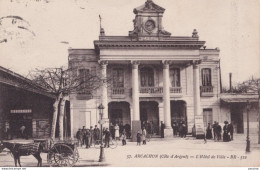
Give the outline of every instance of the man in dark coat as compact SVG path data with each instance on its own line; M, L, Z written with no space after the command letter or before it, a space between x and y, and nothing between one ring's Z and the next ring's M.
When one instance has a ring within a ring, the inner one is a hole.
M126 135L127 139L130 139L131 133L131 126L128 124L127 123L124 127L126 132Z
M185 121L183 121L182 126L182 137L186 138L187 130L187 129Z
M212 128L209 122L206 130L206 139L212 139Z
M78 141L78 145L80 145L82 147L83 136L82 129L79 129L76 134L76 137Z
M177 136L177 128L178 128L175 121L174 121L172 125L173 131L173 135L176 136Z
M90 131L89 129L90 134L89 141L89 146L92 146L94 139L93 140L94 136L94 131L92 126L90 126Z
M122 120L119 125L119 134L121 135L123 131L124 128Z
M218 142L220 139L221 141L221 133L222 129L218 122L216 122L216 130L215 130Z
M147 125L147 129L146 129L148 134L151 135L152 131L151 129L151 125L148 121Z
M163 121L161 121L161 138L164 138L164 134L165 124L164 125Z
M212 126L214 138L215 141L216 139L216 127L217 125L215 120Z
M86 144L86 148L89 148L90 146L90 134L91 136L90 131L89 129L86 129L85 138Z
M107 127L104 134L105 138L105 146L103 147L109 147L110 138L111 134L108 129Z
M97 126L96 124L95 127L93 131L94 135L93 138L94 136L94 141L99 140L100 136L100 131L98 127Z
M82 145L86 145L86 131L85 126L83 126L82 131L83 138L82 143Z
M182 121L180 121L178 129L179 133L179 136L182 137L183 137L183 128L182 123L183 125Z
M230 136L230 140L233 140L233 135L234 129L232 121L229 125Z

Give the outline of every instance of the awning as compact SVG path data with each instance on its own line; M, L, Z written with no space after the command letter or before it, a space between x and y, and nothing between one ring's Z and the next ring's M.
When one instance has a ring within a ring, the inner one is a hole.
M258 95L256 94L221 94L221 98L220 96L221 101L228 103L246 103L248 101L252 103L253 102L258 102Z

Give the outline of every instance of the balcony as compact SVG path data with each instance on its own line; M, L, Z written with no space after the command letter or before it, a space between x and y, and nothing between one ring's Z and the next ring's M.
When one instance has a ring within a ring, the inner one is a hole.
M163 95L163 87L139 87L140 97L162 97ZM171 97L182 97L182 87L170 87L170 93Z
M213 86L200 86L200 92L202 97L210 97L214 96L213 90Z
M110 97L115 98L125 98L126 94L125 96L125 88L121 87L117 87L116 89L116 87L112 87L111 90L111 94L112 96Z
M173 97L182 97L182 87L170 87L170 96Z
M140 97L161 97L163 93L163 87L140 87L139 94L140 92Z

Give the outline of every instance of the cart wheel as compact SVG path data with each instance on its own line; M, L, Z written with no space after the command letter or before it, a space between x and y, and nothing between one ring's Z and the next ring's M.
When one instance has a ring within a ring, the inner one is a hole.
M58 144L60 143L56 144L49 150L47 157L48 164L51 166L58 167L70 167L74 166L76 162L75 158L75 154L73 150L68 146L65 144Z
M75 159L75 163L79 161L79 153L77 147L74 149Z

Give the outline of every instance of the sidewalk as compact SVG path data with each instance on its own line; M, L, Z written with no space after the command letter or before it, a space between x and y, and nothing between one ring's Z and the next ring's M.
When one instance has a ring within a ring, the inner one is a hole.
M177 137L164 139L160 138L152 138L150 142L147 142L147 145L136 146L136 142L129 142L123 147L120 140L116 149L106 148L104 149L105 157L105 162L103 163L98 162L99 158L100 150L93 147L87 149L83 147L78 147L79 155L79 162L77 162L75 166L79 167L98 166L139 166L195 166L248 166L248 167L256 165L260 166L259 158L260 156L260 144L257 144L257 140L258 136L251 136L251 153L245 153L246 143L246 135L234 135L234 140L230 142L216 142L213 140L207 140L207 143L200 139L196 139L192 137L181 138ZM13 158L6 152L0 153L0 166L14 166ZM36 166L37 160L32 156L24 156L20 158L22 166L27 166L29 167ZM41 156L43 160L43 166L49 166L47 163L47 154L42 152ZM220 157L215 159L206 159L207 156L214 157ZM26 140L22 142L29 142L32 140ZM173 158L166 157L167 156L176 156ZM234 156L238 157L235 159L230 159ZM22 141L12 140L20 143Z

